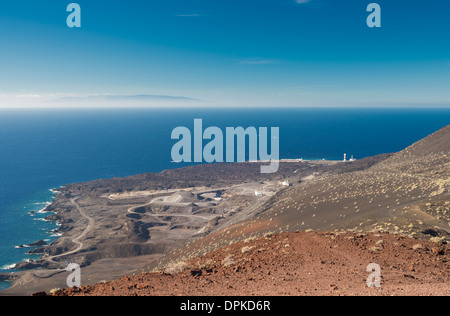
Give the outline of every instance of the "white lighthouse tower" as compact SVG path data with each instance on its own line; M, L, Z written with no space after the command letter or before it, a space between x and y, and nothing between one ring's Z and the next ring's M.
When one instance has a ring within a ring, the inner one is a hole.
M347 154L344 154L344 160L342 161L346 162L347 160Z

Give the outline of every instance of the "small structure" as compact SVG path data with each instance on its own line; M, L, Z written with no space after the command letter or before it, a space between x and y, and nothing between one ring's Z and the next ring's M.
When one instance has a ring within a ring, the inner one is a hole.
M260 197L264 196L263 195L263 194L257 191L255 191L255 196Z

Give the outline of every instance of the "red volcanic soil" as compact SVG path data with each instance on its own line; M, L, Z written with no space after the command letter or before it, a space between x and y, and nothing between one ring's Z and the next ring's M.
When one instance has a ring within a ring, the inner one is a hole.
M439 244L388 234L364 234L351 232L339 233L295 232L266 236L230 245L195 259L174 264L161 273L146 273L135 276L124 277L116 281L84 287L58 291L55 296L116 296L134 295L159 296L245 296L249 295L268 296L335 295L450 295L450 270L448 245ZM377 263L381 268L381 288L369 288L366 283L370 273L365 270L370 263Z

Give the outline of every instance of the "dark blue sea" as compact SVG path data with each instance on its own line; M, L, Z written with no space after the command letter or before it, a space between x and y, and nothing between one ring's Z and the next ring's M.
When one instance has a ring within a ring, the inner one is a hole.
M343 159L343 154L353 155L357 159L383 153L400 151L415 142L450 123L450 109L223 109L172 109L60 110L43 110L0 110L0 264L1 272L12 272L6 268L18 262L34 258L25 254L28 248L15 248L42 239L50 242L55 239L48 231L57 228L56 223L43 221L45 214L37 213L53 200L51 189L65 184L102 178L119 177L185 166L171 162L171 149L176 141L170 139L174 127L185 126L193 130L194 118L203 118L203 127L216 126L221 128L230 127L280 127L280 158L327 159ZM0 283L0 289L7 287L8 283ZM32 217L31 211L37 212Z

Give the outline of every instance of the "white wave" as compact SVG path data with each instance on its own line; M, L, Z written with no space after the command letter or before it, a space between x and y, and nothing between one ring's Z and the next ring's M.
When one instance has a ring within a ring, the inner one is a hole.
M19 245L21 246L16 246L13 248L17 249L28 248L32 248L30 246L26 245Z
M62 188L64 188L64 186L59 186L61 187L50 189L49 190L49 191L56 195L57 194L59 193Z
M38 221L50 222L51 221L44 218L36 218L33 220Z
M8 265L5 265L1 267L0 266L0 270L11 270L15 268L17 264L12 264Z
M47 205L47 206L51 204L51 202L38 202L36 203L31 203L34 205Z
M37 213L41 214L48 213L50 212L46 211L46 210L48 206L46 206L46 207L37 211Z

